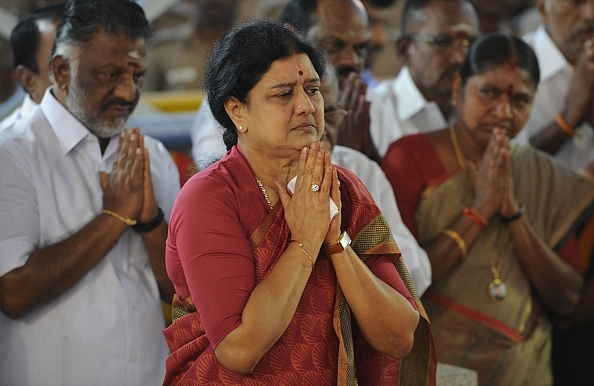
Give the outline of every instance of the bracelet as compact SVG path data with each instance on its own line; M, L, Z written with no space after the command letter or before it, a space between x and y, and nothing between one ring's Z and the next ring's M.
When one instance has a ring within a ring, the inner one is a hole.
M136 222L138 221L128 218L126 218L122 216L115 212L105 209L103 209L101 213L109 215L113 217L114 217L123 222L128 226L133 226L138 223Z
M519 209L518 212L510 217L503 217L501 216L502 221L507 224L511 223L517 220L522 217L525 213L525 206L522 204Z
M136 233L146 233L151 231L157 228L164 220L164 213L160 207L158 207L158 212L156 216L150 221L146 223L137 223L131 227Z
M556 122L561 129L563 131L571 137L575 136L575 130L570 126L569 125L562 116L561 114L556 114L555 119Z
M315 264L313 259L311 255L303 248L303 244L295 240L291 240L290 243L291 243L295 242L305 254L309 259L311 263L311 267L313 268Z
M463 238L461 237L459 233L455 231L450 229L447 229L442 232L444 234L454 241L457 245L460 250L461 254L461 260L465 260L466 259L468 250L467 245Z
M469 207L465 207L463 211L463 215L469 219L482 229L486 228L488 224L486 219L477 212L471 208Z

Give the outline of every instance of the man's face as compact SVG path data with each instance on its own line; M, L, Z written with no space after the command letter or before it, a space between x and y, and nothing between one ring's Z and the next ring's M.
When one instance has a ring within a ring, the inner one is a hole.
M469 4L449 1L441 1L437 0L430 3L422 10L413 13L414 20L408 25L406 41L407 45L402 53L404 62L408 66L413 80L423 95L428 100L438 100L450 97L454 78L466 56L469 42L478 34L478 24L473 10Z
M91 132L101 138L108 138L121 132L137 104L140 96L143 78L146 71L146 43L143 38L135 41L125 35L109 35L100 30L88 44L76 48L70 63L70 73L66 98L66 106L76 118L80 120Z
M38 72L35 76L35 80L37 84L34 92L31 96L34 101L39 104L46 89L52 84L49 73L49 61L58 23L57 21L49 20L40 20L36 22L39 33L39 46L35 56Z
M344 83L350 72L361 72L364 66L371 35L370 34L368 18L365 9L359 1L322 0L318 2L316 18L316 23L307 33L307 37L317 44L320 48L326 52L329 62L336 70L340 84Z
M540 8L543 22L547 26L547 30L552 39L570 63L575 64L585 41L594 37L594 0L545 0L545 6Z

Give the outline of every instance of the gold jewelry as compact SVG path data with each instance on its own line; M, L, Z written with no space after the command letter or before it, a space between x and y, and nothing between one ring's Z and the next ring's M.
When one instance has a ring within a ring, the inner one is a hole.
M291 240L290 243L297 243L297 244L303 252L304 253L306 254L309 259L311 263L311 267L313 268L315 264L313 259L311 255L304 249L303 244L295 240Z
M506 299L507 293L507 289L505 283L500 279L500 274L503 264L505 244L501 243L507 238L507 234L504 230L498 244L503 244L500 249L500 257L495 256L495 261L491 258L493 254L492 251L497 249L495 245L491 249L487 244L486 237L483 238L484 247L488 254L489 264L493 278L488 285L488 292L489 296L494 303L499 304L503 303Z
M451 229L447 229L441 232L444 234L454 241L457 245L460 250L461 254L461 260L465 260L467 256L468 248L466 243L459 233Z
M109 215L113 217L114 217L123 222L128 226L133 226L137 224L137 221L129 218L126 218L122 216L115 212L105 209L103 209L101 213Z
M273 209L273 207L270 200L265 188L264 187L261 181L262 180L256 179L262 193L270 209Z
M465 169L465 159L462 151L459 145L459 144L455 130L455 126L450 126L450 136L455 152L458 164L461 169Z

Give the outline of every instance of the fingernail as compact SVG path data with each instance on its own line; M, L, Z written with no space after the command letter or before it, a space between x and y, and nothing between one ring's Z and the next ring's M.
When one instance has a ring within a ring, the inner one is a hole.
M308 147L304 147L302 150L303 155L304 154L307 154L309 150L309 149Z
M130 141L134 141L135 139L135 134L132 134L130 137Z

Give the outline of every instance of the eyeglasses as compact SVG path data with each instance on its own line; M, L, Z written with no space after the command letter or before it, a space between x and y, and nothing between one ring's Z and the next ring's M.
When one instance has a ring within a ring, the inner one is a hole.
M334 105L324 109L324 119L327 124L331 125L336 127L340 125L346 116L349 115L347 111L335 105Z
M453 36L449 35L437 35L435 36L419 34L415 34L407 35L409 39L417 41L422 42L435 46L437 49L445 51L451 49L455 43L459 43L456 46L467 48L476 40L476 36L471 36L465 33L464 33Z

